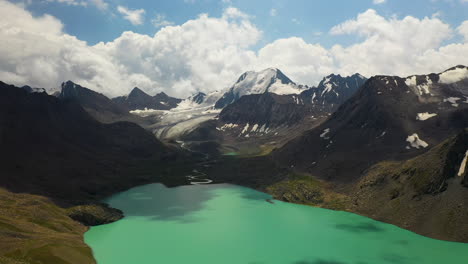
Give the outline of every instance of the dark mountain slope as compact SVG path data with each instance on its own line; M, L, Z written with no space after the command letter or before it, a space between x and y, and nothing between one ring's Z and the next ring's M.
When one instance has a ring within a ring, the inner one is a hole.
M428 148L437 144L460 129L468 126L468 105L461 99L468 95L467 79L460 79L450 83L444 83L440 80L444 73L425 76L413 76L406 78L383 76L377 76L368 80L356 95L346 102L323 124L289 143L275 153L278 160L286 165L296 167L327 179L335 179L343 181L348 181L359 177L364 170L379 161L387 159L405 159L422 153ZM462 67L449 70L466 69ZM420 93L427 89L428 93Z
M466 163L462 162L466 156L468 148L468 131L464 130L463 132L451 138L436 146L429 151L412 159L401 162L383 162L373 166L359 182L353 190L354 210L377 219L398 225L424 235L440 239L468 242L468 224L466 220L468 216L468 210L465 203L468 199L468 189L461 184L466 175Z
M128 110L146 109L165 110L169 110L176 107L182 100L168 96L168 95L162 92L154 96L150 96L139 88L135 87L128 96L123 96L112 99L115 103Z
M299 96L289 95L278 95L271 93L264 93L244 96L235 102L223 109L219 116L220 120L225 123L242 124L264 124L268 127L274 127L284 125L290 126L295 124L306 117L310 117L314 115L314 110L310 105L301 103Z
M0 185L12 191L35 193L66 200L83 199L92 199L132 185L139 181L138 177L146 177L150 175L127 175L129 169L140 164L144 165L148 162L153 162L156 169L162 163L161 159L176 155L161 143L151 134L136 124L125 122L102 124L95 120L75 101L63 101L45 94L30 94L21 89L0 82L1 95L0 105Z
M58 97L62 100L75 101L81 105L88 113L96 119L104 123L110 123L120 121L127 121L141 123L143 122L142 118L130 114L126 108L115 103L104 95L91 90L69 81L62 84L62 89Z
M343 77L339 75L332 74L324 78L319 84L317 88L313 87L301 93L301 97L304 102L310 103L315 106L316 109L327 112L333 112L343 103L354 95L365 82L368 79L357 73L351 76Z

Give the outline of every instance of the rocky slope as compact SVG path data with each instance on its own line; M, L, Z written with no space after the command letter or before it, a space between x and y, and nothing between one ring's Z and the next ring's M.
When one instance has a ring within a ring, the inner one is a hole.
M123 96L112 99L115 103L128 110L141 110L145 109L164 110L168 110L176 107L182 100L168 96L168 95L162 92L154 96L150 96L139 88L135 87L127 96Z
M465 130L458 135L447 140L436 146L429 151L412 159L400 162L382 162L372 167L356 185L351 192L353 199L353 210L380 220L392 223L411 230L423 235L441 239L468 242L468 224L466 220L468 216L467 202L468 198L468 187L461 185L466 177L466 162L464 162L468 148L468 131Z
M353 95L359 89L366 79L358 74L347 77L342 77L339 75L331 75L326 77L322 80L317 88L310 88L298 95L279 95L272 93L253 94L244 96L227 106L223 110L219 115L220 119L224 124L235 125L239 127L243 127L247 124L253 125L257 124L261 127L272 128L284 126L290 127L296 125L308 119L316 119L327 116L336 110L339 106Z
M65 101L74 101L79 104L93 117L103 123L111 123L119 121L127 121L139 123L143 123L143 119L142 119L130 114L128 110L124 107L115 103L104 95L74 83L72 81L68 81L62 84L60 93L58 96L59 99Z
M357 73L353 75L344 77L338 74L339 75L332 74L324 78L317 87L313 87L301 93L301 101L312 104L317 109L326 112L333 112L342 104L354 95L365 82L367 78Z
M458 131L468 126L468 104L465 99L468 94L468 79L462 75L467 71L467 67L459 66L443 73L403 78L392 76L376 76L369 79L355 95L347 101L324 123L318 127L305 133L300 137L292 141L275 153L277 159L285 165L295 167L326 179L332 179L342 181L351 181L361 175L363 171L377 162L388 159L406 159L422 153Z
M249 124L253 125L258 124L265 129L270 127L287 126L293 125L307 117L311 118L316 114L318 114L310 104L305 104L299 96L291 95L279 95L272 93L264 93L262 94L257 94L244 96L235 102L225 107L219 116L219 120L227 124L235 124L242 125Z

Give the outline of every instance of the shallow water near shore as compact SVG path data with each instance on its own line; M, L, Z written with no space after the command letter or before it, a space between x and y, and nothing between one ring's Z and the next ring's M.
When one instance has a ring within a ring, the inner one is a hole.
M423 237L403 229L353 214L276 201L267 201L271 196L248 188L227 184L197 185L168 188L160 184L151 184L134 188L111 197L106 201L113 207L121 209L125 214L125 218L112 224L93 227L85 234L85 242L92 248L98 264L127 264L131 263L146 264L162 263L169 264L221 264L393 264L447 264L468 263L468 244L441 241Z

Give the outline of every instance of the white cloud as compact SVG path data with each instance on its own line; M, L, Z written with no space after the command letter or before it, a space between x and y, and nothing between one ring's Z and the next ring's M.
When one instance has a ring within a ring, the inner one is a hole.
M279 39L267 45L259 50L257 62L255 69L260 69L270 67L275 67L281 69L287 75L291 77L295 82L308 84L316 82L326 75L334 71L333 63L333 59L328 51L318 44L308 44L303 39L295 37L285 39Z
M468 43L468 20L465 21L457 28L457 32L464 37L466 43L467 41ZM468 0L465 0L467 1L468 1Z
M386 2L386 0L373 0L373 4L382 4Z
M233 7L229 7L224 10L223 17L224 19L235 18L245 19L249 19L249 16L246 14L242 12L238 9Z
M45 0L48 2L54 2L61 3L69 5L78 6L87 6L87 2L83 0Z
M164 26L153 37L128 31L112 41L91 46L85 42L64 33L62 22L49 15L35 17L21 7L4 0L0 0L0 38L4 40L0 44L0 80L18 85L27 84L38 87L58 87L61 82L69 79L110 96L122 95L137 86L151 93L162 91L174 96L185 97L199 90L207 92L227 88L245 71L274 67L279 68L295 81L299 83L314 85L325 75L330 73L351 74L358 72L364 75L387 74L405 76L418 73L439 72L459 64L468 64L467 57L460 54L468 54L467 31L467 21L455 29L436 17L419 19L410 16L402 18L381 16L375 10L369 10L332 28L330 32L334 35L350 34L360 36L360 41L348 46L337 45L329 49L315 43L309 43L298 37L279 39L266 45L257 52L252 50L259 42L263 33L250 20L248 15L235 8L227 8L221 17L210 17L205 14L177 26ZM456 33L465 36L465 42L447 44ZM165 20L162 16L154 19L160 23Z
M191 20L179 26L168 26L163 28L152 37L131 32L126 32L120 37L110 43L100 43L96 47L112 57L114 63L125 68L126 72L137 74L148 78L148 82L138 86L148 89L162 88L169 94L185 97L199 90L210 91L227 87L236 77L242 73L247 65L251 65L255 60L255 53L247 49L259 41L261 32L246 19L238 19L246 16L238 11L227 9L221 18L212 18L207 15L202 15L195 20Z
M107 10L109 5L108 3L107 3L103 0L90 0L91 3L99 9L102 10Z
M155 18L151 20L151 23L157 28L173 25L174 23L170 21L166 20L166 19L165 15L161 14L157 14Z
M361 36L363 41L347 47L336 45L331 50L337 64L337 69L344 73L359 72L364 75L385 74L407 75L415 73L422 73L441 70L445 67L449 67L461 63L463 59L454 59L450 53L443 49L442 43L452 37L453 31L449 25L437 18L427 18L419 19L409 16L399 19L394 17L388 19L381 16L371 9L358 15L356 19L347 21L332 28L330 32L335 35L350 34ZM431 61L436 57L441 56L447 58L440 61Z
M139 25L143 24L145 11L144 9L130 9L123 6L118 6L117 8L118 12L122 14L124 19L128 20L129 21L134 25Z
M162 91L175 96L185 97L198 90L208 91L228 87L235 78L242 73L247 65L252 65L256 58L255 53L248 49L260 39L261 32L246 19L240 19L246 16L231 9L222 18L214 18L202 15L179 26L170 26L162 28L154 37L126 31L118 38L111 42L90 46L74 37L64 33L62 22L51 16L33 17L29 12L7 1L0 0L0 38L8 41L0 41L0 80L18 85L28 84L39 87L58 87L61 82L69 79L110 96L121 95L128 92L133 87L137 86L151 93Z
M108 4L105 0L46 0L46 2L53 2L62 3L67 5L76 6L88 6L89 3L94 6L101 10L107 10L109 5ZM27 3L31 3L33 1L31 0L27 0L26 4Z

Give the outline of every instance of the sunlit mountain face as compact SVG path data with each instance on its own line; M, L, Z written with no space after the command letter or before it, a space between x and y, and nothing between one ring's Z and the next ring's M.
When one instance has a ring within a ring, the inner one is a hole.
M315 264L466 263L468 259L468 65L468 2L464 0L366 0L296 1L199 0L0 0L0 201L0 264L83 263L113 264L128 263L208 264L212 263Z

